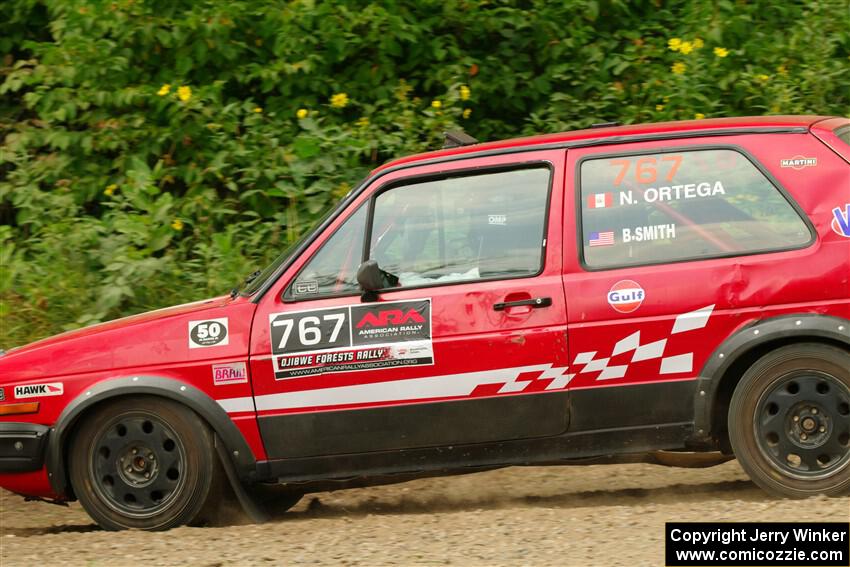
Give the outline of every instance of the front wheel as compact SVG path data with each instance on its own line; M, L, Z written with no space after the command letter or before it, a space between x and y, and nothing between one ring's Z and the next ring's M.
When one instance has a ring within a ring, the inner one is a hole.
M741 465L753 481L767 491L776 495L797 498L820 494L839 496L850 490L850 353L833 346L809 343L782 347L760 358L744 375L734 391L729 409L728 428L732 448Z
M110 402L82 423L71 443L69 462L71 484L83 507L101 527L111 530L130 529L163 530L189 523L197 517L209 497L214 497L221 475L211 432L207 426L194 412L170 400L152 397L137 397Z

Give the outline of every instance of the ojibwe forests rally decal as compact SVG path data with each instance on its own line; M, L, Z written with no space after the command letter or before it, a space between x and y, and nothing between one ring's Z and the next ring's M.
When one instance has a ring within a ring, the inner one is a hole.
M333 372L344 372L382 369L403 366L430 365L434 363L431 335L431 299L419 299L399 302L359 304L341 307L273 314L269 315L274 370L276 379L288 379Z

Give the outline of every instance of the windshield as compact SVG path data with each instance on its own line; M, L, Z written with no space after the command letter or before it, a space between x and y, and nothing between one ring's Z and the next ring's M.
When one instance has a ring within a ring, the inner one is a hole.
M347 203L352 194L351 192L339 202L332 204L295 242L290 245L266 267L262 270L258 276L250 281L240 293L243 295L251 295L261 288L266 281L275 274L280 267L316 232L318 228L326 222L330 217L343 209Z

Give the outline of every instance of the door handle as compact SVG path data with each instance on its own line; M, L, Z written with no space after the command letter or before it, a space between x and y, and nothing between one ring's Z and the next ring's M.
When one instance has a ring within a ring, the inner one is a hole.
M509 307L528 306L532 308L538 308L547 307L552 305L552 299L549 297L537 297L539 298L534 298L522 300L495 303L492 308L496 311L502 311Z

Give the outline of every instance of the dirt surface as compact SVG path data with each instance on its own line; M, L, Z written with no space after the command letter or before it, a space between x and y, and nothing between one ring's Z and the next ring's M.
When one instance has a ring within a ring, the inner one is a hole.
M65 508L37 502L25 502L22 498L0 490L0 566L7 567L18 565L302 565L663 565L663 530L665 521L850 521L850 498L795 501L770 498L748 480L735 461L710 469L676 469L644 464L573 467L513 468L456 477L419 480L397 485L307 495L292 511L267 524L177 529L164 533L106 532L97 528L77 503Z

